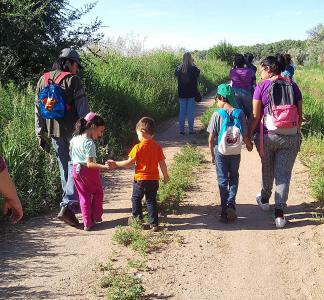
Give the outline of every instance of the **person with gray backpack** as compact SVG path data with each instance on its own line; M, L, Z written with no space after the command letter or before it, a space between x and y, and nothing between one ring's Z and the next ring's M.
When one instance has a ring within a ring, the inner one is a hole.
M276 56L269 56L261 61L261 76L262 80L256 87L253 97L253 114L249 126L248 135L251 139L256 129L256 132L254 140L261 159L262 167L262 184L261 191L256 197L256 202L262 210L270 210L269 200L272 193L273 183L275 180L275 224L277 228L283 228L286 224L286 220L284 216L284 211L288 197L290 183L292 170L300 145L301 137L300 130L302 119L302 95L299 88L296 83L280 75L285 68L284 59L280 54Z
M40 147L45 151L49 153L51 144L53 145L60 171L61 182L63 193L63 198L60 205L61 209L58 215L59 219L72 226L77 226L79 222L75 215L79 208L79 197L74 187L72 173L72 164L70 154L70 143L75 125L78 119L87 115L90 111L88 102L83 85L80 79L77 75L78 71L83 68L78 52L71 48L64 48L57 61L54 63L52 71L44 73L37 83L35 101L35 131L38 138Z

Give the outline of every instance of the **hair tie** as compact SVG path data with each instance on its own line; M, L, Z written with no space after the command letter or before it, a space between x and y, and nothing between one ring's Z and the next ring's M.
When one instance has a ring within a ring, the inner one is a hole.
M96 115L95 113L91 112L90 112L83 118L88 122L89 122L93 120Z

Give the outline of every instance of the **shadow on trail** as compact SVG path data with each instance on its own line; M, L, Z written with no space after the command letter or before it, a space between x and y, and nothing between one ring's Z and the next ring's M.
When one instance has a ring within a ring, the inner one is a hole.
M272 209L266 212L261 210L257 205L247 204L238 204L236 208L237 209L238 219L232 223L222 223L219 218L220 208L214 205L198 206L183 206L180 210L180 215L174 215L163 218L163 222L167 223L165 227L170 231L202 229L229 231L242 230L276 230L274 223L274 210ZM285 215L288 222L284 229L290 230L290 228L301 227L312 225L319 225L323 223L314 218L314 216L317 212L311 205L303 204L288 207ZM186 217L181 217L181 214L188 214L194 216Z

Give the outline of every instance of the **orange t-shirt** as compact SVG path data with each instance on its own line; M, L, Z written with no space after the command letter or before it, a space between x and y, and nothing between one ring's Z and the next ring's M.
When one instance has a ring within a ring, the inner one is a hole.
M151 139L147 139L149 140L144 140L134 146L130 152L128 156L136 161L135 173L134 180L159 180L159 176L158 165L159 162L165 159L165 157L163 153L162 148L158 143Z

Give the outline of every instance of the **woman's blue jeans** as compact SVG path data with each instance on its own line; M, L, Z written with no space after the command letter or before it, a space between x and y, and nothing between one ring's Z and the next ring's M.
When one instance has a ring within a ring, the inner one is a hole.
M240 163L241 155L224 155L220 154L217 150L217 145L215 148L215 162L218 184L220 192L221 202L222 211L225 211L227 207L235 208L235 200L238 189L239 177L239 167Z
M235 100L238 108L242 109L247 119L251 116L252 112L252 96L251 91L247 89L239 88L235 87L234 90L235 96Z
M186 116L188 120L189 132L193 132L194 128L194 114L195 102L194 98L179 98L180 111L179 112L179 130L180 132L184 132L185 122Z

